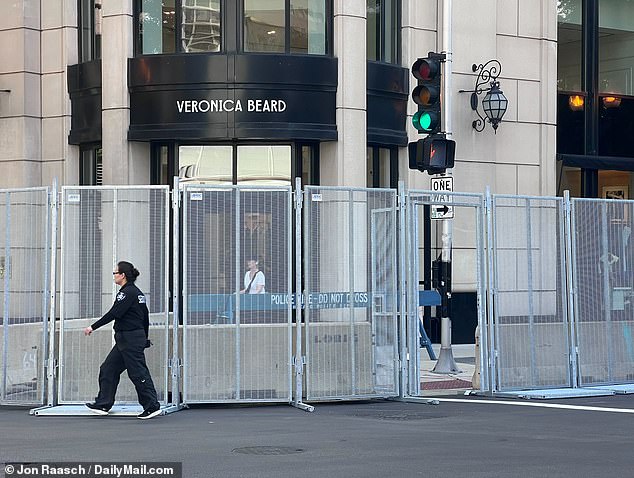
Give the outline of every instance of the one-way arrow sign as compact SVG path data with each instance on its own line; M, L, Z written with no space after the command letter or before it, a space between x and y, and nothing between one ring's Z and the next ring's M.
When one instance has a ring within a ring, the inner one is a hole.
M453 178L445 176L446 177L439 177L431 178L431 189L436 193L432 195L432 200L435 202L451 202L450 194L453 190ZM449 206L445 204L431 204L431 219L435 219L439 220L446 219L453 219L454 215L453 206Z

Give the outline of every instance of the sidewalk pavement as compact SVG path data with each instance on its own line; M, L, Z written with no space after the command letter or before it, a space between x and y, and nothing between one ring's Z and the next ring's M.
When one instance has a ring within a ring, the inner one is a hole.
M426 349L421 349L420 354L421 359L420 368L421 395L436 396L440 394L462 394L466 391L472 389L472 379L475 369L475 344L466 344L464 345L452 345L452 351L454 359L460 369L458 373L442 374L432 372L436 364L437 360L431 360ZM440 344L433 344L432 346L437 358L440 356Z

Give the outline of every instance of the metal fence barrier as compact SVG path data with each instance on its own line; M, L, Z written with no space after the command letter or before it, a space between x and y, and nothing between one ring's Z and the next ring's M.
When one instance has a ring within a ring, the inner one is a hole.
M394 396L398 394L398 327L396 206L397 198L395 190L318 187L308 186L304 192L304 227L303 236L305 300L304 312L306 360L306 396L308 400L376 397Z
M492 231L493 243L492 255L493 267L492 281L494 321L493 341L497 390L536 389L571 387L570 341L571 325L567 305L565 257L565 224L563 198L525 197L493 195L492 213L493 223Z
M574 305L576 324L576 341L578 349L579 382L580 386L634 383L634 305L633 282L634 249L631 240L631 226L634 215L634 201L572 199L572 254Z
M114 344L112 322L88 337L84 336L83 329L102 316L112 305L117 289L111 274L119 260L131 261L141 273L137 281L138 287L145 293L150 314L150 338L154 345L146 350L148 366L155 382L159 401L165 405L168 400L168 355L170 343L168 322L169 300L168 272L169 268L168 242L169 224L169 188L160 186L142 186L94 187L62 187L61 263L58 403L63 404L81 403L92 400L97 393L99 367ZM129 380L122 380L117 395L117 404L136 403L136 392Z
M432 290L432 284L423 284L424 277L422 255L425 247L430 247L432 260L438 258L442 252L443 232L443 220L425 220L425 216L430 213L432 208L453 208L452 233L452 275L453 291L475 292L477 300L477 317L482 339L477 354L476 367L481 380L477 388L481 390L490 390L488 344L486 305L486 242L485 199L483 194L476 194L409 190L403 193L405 197L407 215L401 220L406 226L406 237L403 238L402 247L406 253L402 254L405 285L407 292L407 328L403 335L407 337L407 348L401 352L402 357L410 357L408 371L402 376L409 396L419 396L426 385L421 383L420 326L422 318L422 308L419 302L419 292L423 289ZM431 244L424 244L426 235L430 240ZM431 210L426 211L426 205Z
M186 403L233 402L290 402L388 397L420 397L420 291L422 250L430 247L432 255L439 256L445 229L440 221L427 220L428 208L454 208L452 256L454 290L476 291L481 341L477 359L481 392L517 394L521 390L577 390L615 386L634 390L633 285L634 250L630 245L634 201L582 199L418 191L307 186L294 198L290 187L185 185L171 198L167 186L63 187L61 194L61 269L56 271L57 193L46 188L0 190L0 286L4 303L0 321L0 404L44 404L47 390L50 403L73 404L91 400L96 392L99 366L113 344L111 325L86 338L82 330L110 308L116 289L110 273L118 260L130 260L142 273L137 283L148 298L153 346L147 354L161 403ZM133 386L122 380L117 403L136 403ZM59 323L55 319L55 276L60 276ZM170 288L183 291L173 297L174 313L171 318ZM293 263L293 248L301 249L302 262ZM170 261L170 233L174 244Z
M45 391L45 366L47 358L48 330L49 263L51 243L49 188L33 188L28 189L0 190L0 288L3 300L3 308L0 320L0 404L30 405L43 403Z
M207 185L185 185L183 192L183 374L183 403L222 402L290 402L292 398L292 286L292 192L290 188L250 187L227 187Z

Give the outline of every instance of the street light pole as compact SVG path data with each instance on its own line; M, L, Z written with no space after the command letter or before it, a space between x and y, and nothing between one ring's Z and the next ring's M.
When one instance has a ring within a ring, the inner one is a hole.
M452 228L452 219L442 219L442 247L440 271L441 315L441 346L439 358L432 372L446 374L455 373L460 371L454 359L451 344L451 282ZM442 96L443 94L442 129L450 140L452 135L452 94L451 90L453 53L452 48L452 0L443 0L443 20L442 51L446 56L444 67ZM441 177L450 177L453 175L450 168Z

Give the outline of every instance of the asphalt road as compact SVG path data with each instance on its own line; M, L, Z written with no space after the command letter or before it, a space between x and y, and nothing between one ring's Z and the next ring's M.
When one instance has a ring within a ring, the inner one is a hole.
M471 402L463 403L441 402L438 406L388 401L318 404L313 414L284 405L271 406L194 408L146 421L119 417L33 417L24 409L0 407L0 462L45 461L177 461L183 463L183 477L411 477L571 477L634 476L634 452L633 448L634 414L609 411L560 409ZM634 412L634 396L615 396L531 403L551 403L628 409Z

